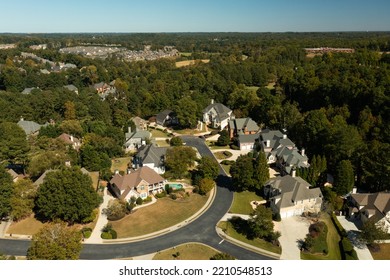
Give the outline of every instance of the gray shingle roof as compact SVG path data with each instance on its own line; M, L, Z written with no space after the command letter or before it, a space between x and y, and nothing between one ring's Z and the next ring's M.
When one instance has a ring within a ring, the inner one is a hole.
M26 135L34 134L35 133L39 131L41 127L41 125L33 121L30 121L20 120L17 124L25 131Z
M166 147L158 147L152 144L150 144L140 148L138 154L135 156L138 158L142 161L143 164L147 164L152 163L156 166L160 166L163 164L165 155L168 148Z
M220 103L215 103L207 106L203 111L203 113L207 113L213 108L214 108L216 112L220 119L222 119L227 118L229 113L233 111L224 105Z
M237 134L243 134L245 128L249 131L256 131L256 132L260 129L256 123L255 121L248 117L249 118L238 118L229 121L229 127L237 132Z
M161 112L156 115L156 120L157 124L159 124L163 125L164 122L169 115L173 113L173 111L168 109L165 110Z

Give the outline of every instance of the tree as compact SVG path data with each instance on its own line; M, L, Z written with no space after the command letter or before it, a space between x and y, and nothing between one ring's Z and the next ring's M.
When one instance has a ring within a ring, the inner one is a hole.
M76 119L76 111L74 102L70 101L66 101L64 105L64 116L65 120L72 120Z
M68 156L62 151L57 151L59 150L55 151L44 151L37 154L32 157L29 163L28 170L29 174L34 178L38 177L46 171L46 170L51 169L57 169L64 165L66 160L68 159Z
M209 259L212 260L235 260L235 259L232 255L225 253L218 253L214 255Z
M0 125L0 163L5 160L8 160L12 162L24 162L26 159L26 155L29 150L29 147L26 139L26 135L22 128L20 128L17 124L8 122L2 122Z
M82 127L79 121L75 120L64 120L59 126L62 132L72 135L77 136L75 137L80 137L82 136L84 132Z
M18 221L31 215L33 211L34 204L34 200L36 195L37 189L30 180L26 179L22 179L17 181L14 185L14 190L10 201L12 209L11 216L14 221Z
M224 146L229 145L230 141L230 139L229 134L227 130L223 130L219 133L220 135L216 143L216 145L220 146Z
M82 238L82 233L70 228L64 223L46 224L38 233L33 236L31 245L27 252L27 259L32 260L74 260L78 259L81 252L82 246L81 242Z
M387 235L383 227L379 225L378 225L372 220L367 220L363 225L362 229L359 236L360 240L364 242L369 245L373 245L377 240L387 239Z
M190 147L184 146L177 147L173 147L167 150L165 163L168 170L171 175L175 178L181 178L187 173L188 169L193 166L196 158L196 153L194 149Z
M107 208L104 208L102 213L106 215L108 220L113 221L118 220L124 217L125 216L127 211L126 206L126 202L123 201L118 199L113 200L109 201Z
M197 125L198 121L198 104L189 96L187 96L182 98L177 102L177 106L175 107L175 111L177 115L177 117L181 127L195 128Z
M270 242L275 241L280 237L280 233L274 231L274 224L272 218L272 211L270 208L266 208L263 204L256 207L254 212L250 214L250 219L248 220L249 228L253 238L259 238L264 239Z
M56 171L48 173L43 183L38 190L35 201L35 212L37 217L43 220L54 221L58 219L69 223L82 222L87 222L91 220L92 212L99 204L100 200L98 194L93 190L91 178L87 175L83 174L79 169L75 168Z
M209 192L214 188L216 184L215 184L214 180L213 180L209 178L204 178L200 180L199 185L199 194L204 195L205 195Z
M269 168L267 162L266 157L264 152L260 151L256 160L254 164L254 168L253 175L254 183L256 190L262 190L263 187L270 177L269 172Z
M219 173L219 165L217 161L215 159L208 156L203 156L205 157L202 157L197 167L199 173L202 178L209 178L215 180L217 177Z
M0 168L0 220L5 217L6 217L10 214L11 210L11 201L10 201L13 194L13 181L11 176L4 168Z
M238 191L252 190L254 186L254 181L253 177L254 171L253 164L253 160L250 156L246 155L241 155L237 158L236 162L231 165L230 173L232 178L233 187Z
M104 152L100 152L95 149L95 148L88 144L87 145L83 145L80 151L81 153L81 165L87 169L87 170L94 171L98 171L106 169L111 167L111 161L108 155Z
M183 144L183 142L181 138L179 137L172 137L170 141L170 145L173 146L182 146Z
M354 172L353 167L350 161L348 160L341 160L337 166L336 173L334 177L334 188L336 193L340 195L344 195L347 194L352 191L352 189L354 185L355 180L354 179Z

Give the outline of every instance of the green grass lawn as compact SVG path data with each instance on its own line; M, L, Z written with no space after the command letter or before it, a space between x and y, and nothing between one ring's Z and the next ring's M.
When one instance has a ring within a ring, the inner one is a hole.
M218 151L220 152L215 152L214 155L217 159L222 160L230 158L232 155L232 153L231 152L227 151ZM230 155L228 154L230 153Z
M248 215L253 212L253 208L250 204L251 201L260 201L264 200L263 198L257 195L255 194L257 193L246 191L242 191L244 192L235 192L234 195L233 202L229 212L232 213L240 214L244 214Z
M380 249L379 251L375 252L371 250L370 251L371 254L374 260L390 260L390 243L380 243L382 244L378 244Z
M192 53L190 52L180 52L180 55L184 57L188 57L192 55Z
M131 157L125 157L123 158L116 158L112 160L111 169L112 172L116 172L114 171L117 170L126 172L127 170L128 163L131 162Z
M156 129L149 129L149 130L151 133L153 138L167 138L169 137L168 134L163 131Z
M169 197L158 199L156 203L140 209L120 220L111 222L112 226L118 232L118 238L134 237L151 233L171 227L187 219L197 212L207 202L208 196L201 196L197 194L191 194L190 197L183 200L173 200Z
M170 147L170 144L168 143L164 140L158 140L153 142L159 147Z
M222 167L227 174L230 175L230 171L231 165L227 165L221 164Z
M329 215L327 214L322 214L320 220L325 222L326 225L328 230L326 239L328 248L328 254L324 255L322 254L313 254L305 253L301 252L301 259L308 260L341 260L341 255L339 247L340 236L339 235L331 220Z
M210 247L199 243L189 243L183 244L157 253L153 258L153 260L209 260L213 256L220 252Z
M261 239L256 238L258 239L249 240L243 235L237 232L232 226L229 222L219 222L218 227L219 227L229 236L235 239L245 243L262 249L268 251L279 254L281 254L281 248L274 245L273 244Z
M246 89L248 89L252 91L257 92L257 90L260 88L256 86L246 86Z

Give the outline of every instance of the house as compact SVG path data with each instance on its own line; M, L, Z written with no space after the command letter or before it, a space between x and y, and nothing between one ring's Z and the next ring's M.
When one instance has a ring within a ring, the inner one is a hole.
M271 179L265 184L264 191L265 195L270 202L270 205L274 213L279 213L282 219L294 216L298 216L304 213L317 213L321 210L322 200L322 194L320 188L309 188L312 186L300 177L295 177L288 175L282 177L280 176Z
M77 138L71 135L64 133L61 134L61 135L57 137L57 138L62 140L65 144L70 145L76 150L79 150L81 146L81 141Z
M110 181L110 187L113 193L116 197L124 200L128 200L132 197L146 199L149 195L154 194L160 192L164 189L167 180L162 177L149 167L145 166L136 170L124 175L116 174L113 177Z
M214 103L214 100L211 100L211 104L209 105L202 111L203 115L203 122L207 125L209 125L214 128L220 128L222 131L226 126L227 128L229 120L235 119L231 109L220 103Z
M37 187L39 187L44 181L48 173L55 171L58 171L56 170L48 169L50 170L46 170L33 184L34 185Z
M148 124L149 123L145 120L137 116L132 118L131 117L131 122L132 120L138 130L147 130Z
M126 152L140 148L141 146L145 146L147 141L151 139L152 135L150 131L145 130L141 130L139 131L136 127L136 129L133 133L130 126L129 128L128 126L128 131L125 135L125 140L124 147Z
M104 99L110 94L115 94L116 92L116 88L106 83L102 82L98 83L93 85L94 90L98 93L102 100L106 100Z
M39 90L39 88L33 87L31 88L26 88L20 93L25 94L31 94L33 90Z
M8 172L11 176L14 183L18 181L22 176L23 178L23 175L21 176L18 174L12 169L7 169L7 174Z
M159 174L161 174L165 173L165 156L168 148L166 147L157 147L157 146L153 144L148 144L150 145L143 146L139 149L137 154L134 156L133 161L133 168L137 169L137 168L145 166L147 166L152 169Z
M378 225L382 226L389 234L390 232L390 193L384 192L380 192L378 193L355 193L351 194L348 198L351 206L349 210L351 215L359 219L364 223L368 220L372 220Z
M72 92L76 93L78 96L78 93L79 95L78 88L72 84L64 86L62 86Z
M17 124L23 129L27 136L30 135L34 135L38 134L40 129L43 126L33 121L25 121L22 117Z
M307 168L310 166L304 149L299 152L295 145L287 136L287 135L278 130L273 130L265 129L260 132L260 136L258 142L260 149L265 153L267 160L267 164L275 164L280 169L282 174L292 174L293 170L297 169L302 167Z
M165 126L176 125L178 124L178 120L175 112L172 111L167 109L168 110L165 110L156 115L156 124L158 125Z
M248 117L249 118L240 118L234 119L229 121L228 126L229 135L232 140L235 136L238 141L238 145L240 148L240 150L253 150L255 147L255 143L259 136L258 132L260 128L258 126L252 119Z

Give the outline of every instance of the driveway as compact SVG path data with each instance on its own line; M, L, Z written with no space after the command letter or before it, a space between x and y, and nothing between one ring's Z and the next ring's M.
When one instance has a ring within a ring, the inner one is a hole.
M345 216L337 216L337 218L340 223L347 232L348 236L348 237L353 245L359 259L360 260L373 260L373 258L369 250L366 245L360 242L357 237L359 230L353 222L346 219Z
M300 256L299 241L305 239L310 223L306 218L295 216L292 217L286 218L279 222L274 222L275 226L275 230L281 232L281 236L279 239L282 249L282 253L280 259L283 260L300 260Z

